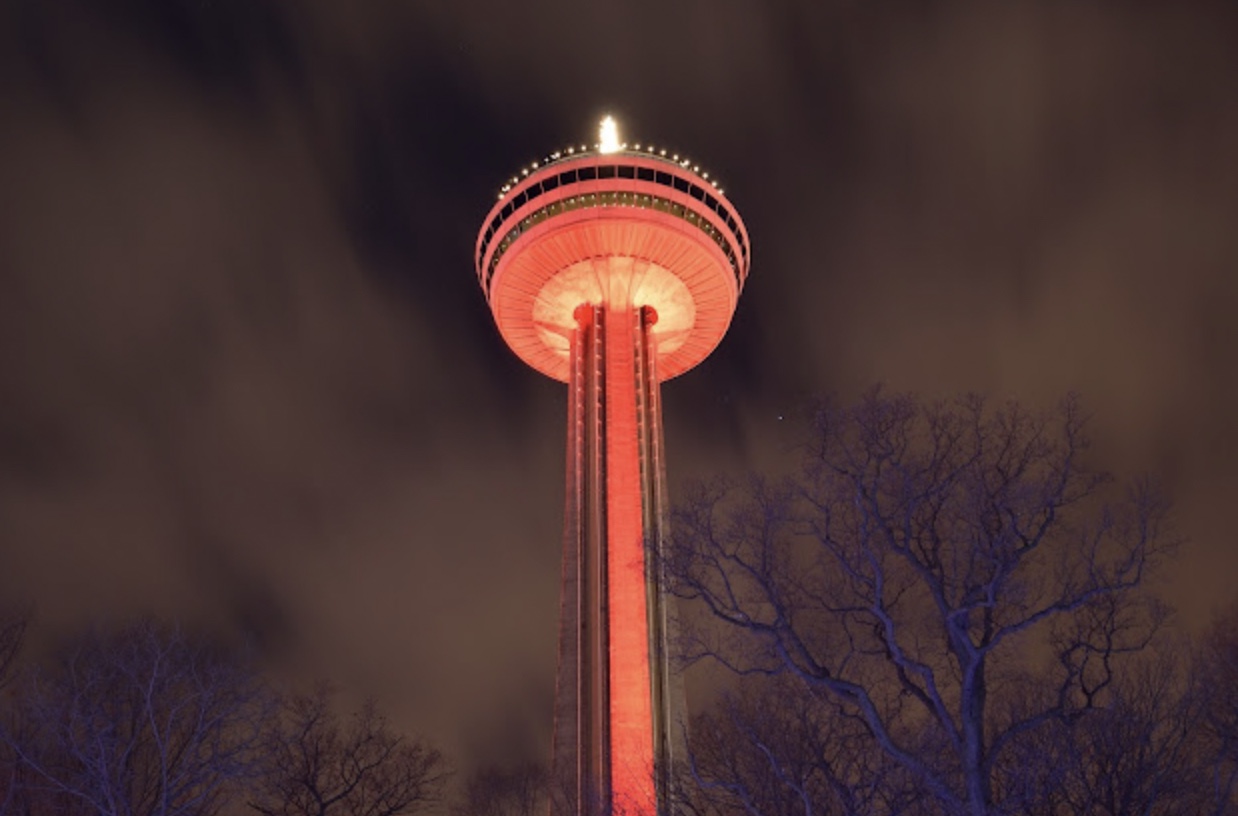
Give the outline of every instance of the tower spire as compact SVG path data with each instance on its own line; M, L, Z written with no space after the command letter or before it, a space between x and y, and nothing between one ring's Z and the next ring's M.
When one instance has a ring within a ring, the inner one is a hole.
M612 116L608 115L604 117L599 126L599 152L605 154L618 152L621 148L618 133L617 123Z

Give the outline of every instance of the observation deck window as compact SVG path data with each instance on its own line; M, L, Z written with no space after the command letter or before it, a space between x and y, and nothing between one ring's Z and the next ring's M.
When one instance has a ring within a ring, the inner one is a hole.
M630 179L635 178L635 168L630 165L623 165L618 167L618 176L621 178L626 178Z
M689 186L689 194L698 201L704 201L704 189L694 184Z
M680 177L676 176L673 181L674 188L682 192L687 192L689 188L689 184L687 180Z
M553 190L559 186L560 181L558 176L550 176L543 180L542 185L543 191Z
M603 166L598 168L598 179L613 178L616 176L617 167L612 165L610 166Z
M597 178L597 168L593 167L581 167L578 172L580 181L593 180Z
M665 186L671 186L671 176L667 173L659 171L656 173L655 180L657 184Z
M654 181L654 172L652 168L644 167L639 167L637 170L637 177L639 180L650 181Z

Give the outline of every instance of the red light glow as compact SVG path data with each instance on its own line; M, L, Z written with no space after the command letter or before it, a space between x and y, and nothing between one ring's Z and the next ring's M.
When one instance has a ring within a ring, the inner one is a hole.
M660 317L654 333L658 349L657 369L662 380L670 379L697 365L717 346L729 326L747 270L747 232L718 190L710 187L710 206L690 193L710 185L687 169L650 157L618 154L561 161L540 169L511 189L492 209L477 245L478 273L503 338L524 362L547 375L566 383L573 309L584 303L654 307ZM563 183L566 174L590 170L600 174L602 163L617 162L663 182L620 177ZM672 177L684 179L679 188L665 182ZM624 289L623 297L615 297L615 287Z
M558 696L556 702L556 767L571 788L551 806L554 816L647 815L669 810L669 780L655 775L681 755L673 733L675 712L682 709L682 686L670 679L668 623L658 578L646 569L646 548L662 548L666 531L665 473L661 455L659 383L698 365L720 341L729 326L749 265L748 236L740 218L716 187L687 165L609 145L612 149L548 163L505 186L479 233L476 248L477 274L504 340L526 364L570 385L568 502Z

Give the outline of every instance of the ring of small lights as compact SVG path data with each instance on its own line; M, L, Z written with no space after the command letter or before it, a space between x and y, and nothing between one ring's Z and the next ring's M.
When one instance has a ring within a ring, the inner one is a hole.
M724 281L714 276L703 285L698 278L689 284L699 308L705 309L688 346L664 359L659 355L659 379L669 379L699 363L722 338L746 279L751 257L747 231L732 205L715 185L683 163L650 154L627 150L613 153L585 153L547 163L506 188L487 217L477 241L475 258L478 278L504 336L526 363L552 377L566 381L566 356L539 348L524 335L532 333L521 316L519 336L510 319L504 319L495 286L511 253L521 251L554 230L579 228L581 223L603 218L609 223L636 223L685 240L683 246L696 246L696 257L714 257L711 267L728 271ZM607 247L592 246L589 251L605 254Z

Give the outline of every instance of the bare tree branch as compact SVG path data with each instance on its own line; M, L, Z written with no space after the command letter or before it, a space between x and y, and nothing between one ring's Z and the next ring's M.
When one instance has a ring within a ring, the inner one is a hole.
M264 816L397 816L414 813L440 803L448 772L443 756L432 747L393 732L371 699L346 718L340 718L332 709L333 693L322 684L312 695L291 697L283 703L280 717L267 742L269 770L256 787L249 806Z
M260 767L257 749L268 698L263 683L241 660L175 630L145 620L115 633L91 632L63 651L52 670L33 673L20 699L16 720L6 728L3 736L25 770L25 787L35 801L57 802L56 810L78 809L110 816L211 816L255 777Z
M1073 397L1050 414L1036 415L1013 403L994 408L975 396L932 405L877 390L852 408L821 406L798 474L776 487L761 479L700 488L676 514L676 536L665 569L676 594L703 609L707 623L686 629L689 658L709 657L741 674L787 675L828 698L863 725L868 738L948 812L980 816L1011 805L996 798L1015 787L1000 780L1001 758L1052 720L1065 722L1108 698L1117 662L1145 648L1165 617L1162 609L1139 593L1147 574L1176 543L1163 524L1167 508L1150 486L1139 483L1124 496L1112 494L1109 476L1086 468L1085 418ZM1055 689L1038 707L1007 716L992 696L1030 651L1054 657L1037 670L1041 685Z

